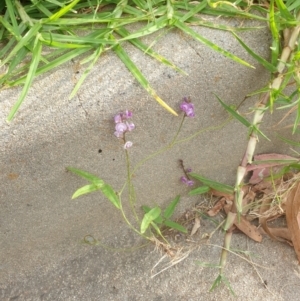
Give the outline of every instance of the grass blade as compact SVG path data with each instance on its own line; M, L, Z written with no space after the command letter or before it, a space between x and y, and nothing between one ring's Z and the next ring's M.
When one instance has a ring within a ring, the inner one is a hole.
M164 225L168 227L179 231L183 233L187 233L187 229L181 225L177 223L170 220L166 220L165 222L164 220Z
M49 19L49 21L56 20L58 19L70 11L80 0L75 0L70 3L70 4L66 6L61 8L58 12L52 15Z
M183 23L179 21L176 21L174 25L180 29L187 34L191 36L196 40L227 57L238 63L239 63L248 67L255 68L255 67L243 60L229 52L218 46L200 35Z
M1 65L5 65L11 58L17 54L19 50L28 44L30 40L37 36L40 29L42 25L40 24L42 23L37 23L27 32L13 49L7 57L1 63Z
M198 13L202 10L207 6L207 2L206 0L201 2L193 8L189 10L189 12L185 14L185 15L180 18L181 23L186 21L197 13Z
M39 40L39 36L36 37L36 38L32 56L33 56L25 83L19 98L11 110L8 116L7 120L8 122L12 120L17 111L21 105L27 94L30 87L35 76L36 70L40 61L41 56L42 44Z
M36 76L40 75L57 67L84 53L90 50L90 48L84 48L82 49L73 49L70 51L60 56L52 61L48 64L41 67L37 69L36 74ZM25 81L26 77L24 76L12 82L8 82L9 86L15 86L21 84Z
M103 51L104 47L103 45L100 45L93 55L94 57L94 58L90 65L86 68L84 72L77 83L76 84L70 96L69 95L69 99L72 99L76 94L78 90L96 63Z
M189 194L191 196L202 194L207 193L210 189L210 187L206 186L203 186L196 188L190 191Z
M185 75L187 75L187 73L162 56L157 53L141 42L140 40L136 39L130 39L129 42L142 51L155 59L169 67L170 67L179 72ZM122 27L115 30L117 33L123 37L130 35L130 32L128 31L123 27Z
M204 184L216 190L224 193L233 194L234 190L235 189L231 186L220 183L206 178L198 174L194 173L189 173L190 176L198 180Z
M127 54L124 50L120 45L118 45L113 48L116 53L132 74L138 81L147 92L153 97L154 97L157 102L168 111L174 115L177 116L179 115L161 99L156 93L154 89L150 86L148 82L144 76L141 72L131 60Z
M172 216L177 205L180 199L180 195L178 195L167 207L164 211L164 215L163 213L164 218L168 219Z
M228 112L236 119L242 123L244 125L249 128L253 125L248 121L248 120L243 117L233 109L229 106L224 103L216 94L214 94L217 98L218 100L225 109Z
M234 36L245 50L255 59L268 70L271 72L276 72L277 70L276 66L274 66L263 58L257 54L250 48L240 39L236 33L232 32L232 33Z

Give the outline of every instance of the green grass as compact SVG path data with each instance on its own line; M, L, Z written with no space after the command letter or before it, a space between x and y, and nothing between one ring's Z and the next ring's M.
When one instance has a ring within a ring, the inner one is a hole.
M175 65L171 61L155 52L150 46L143 43L140 38L163 29L178 29L210 48L235 61L248 67L252 66L229 51L222 48L194 31L192 25L203 26L232 32L244 48L268 69L272 69L272 65L257 55L238 38L237 32L248 28L233 28L220 24L204 21L198 13L213 16L234 17L261 20L267 25L266 13L267 9L258 5L254 5L250 8L247 1L235 1L236 5L228 5L231 1L191 1L183 0L179 1L171 0L163 1L159 0L151 1L147 0L117 1L85 0L61 1L51 0L37 1L6 0L0 6L0 58L1 62L0 67L6 67L6 72L0 75L0 85L1 89L17 86L22 86L22 91L7 117L8 122L12 120L25 99L35 78L54 69L75 58L80 56L80 63L85 65L85 70L71 94L70 98L74 97L94 66L104 53L108 51L114 51L131 73L146 91L164 108L176 116L176 113L156 92L147 79L130 58L123 45L125 42L133 44L139 50L178 72L186 73ZM286 9L282 9L289 23L293 24L293 15ZM137 30L129 33L127 25L138 23Z

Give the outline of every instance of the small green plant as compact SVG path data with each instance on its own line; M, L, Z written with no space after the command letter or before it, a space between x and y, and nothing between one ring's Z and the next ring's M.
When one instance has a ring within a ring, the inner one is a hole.
M131 169L130 158L130 149L133 145L133 142L127 139L129 133L135 129L135 124L131 121L132 115L131 111L122 112L114 116L115 128L114 136L122 142L126 156L127 179L121 190L117 192L108 184L100 178L85 171L73 167L69 167L66 169L83 178L89 182L89 184L82 187L75 191L72 197L74 199L82 195L97 191L101 191L104 195L114 206L121 214L128 226L135 232L146 239L153 240L154 234L162 239L162 243L168 245L168 242L161 231L162 227L172 228L187 234L186 228L179 224L171 220L180 199L179 195L163 210L158 206L151 208L147 206L142 206L144 214L141 220L136 212L135 205L136 201L135 199L134 186L132 180L132 176L139 166L155 156L169 149L176 144L178 135L182 127L184 121L186 117L195 117L194 106L187 97L184 99L180 106L181 109L184 113L182 121L174 138L168 146L149 156L138 164L135 168ZM122 193L127 185L128 187L128 199L135 222L133 223L130 218L127 217L123 208L122 197ZM189 186L194 183L190 180L187 184L184 177L180 180Z

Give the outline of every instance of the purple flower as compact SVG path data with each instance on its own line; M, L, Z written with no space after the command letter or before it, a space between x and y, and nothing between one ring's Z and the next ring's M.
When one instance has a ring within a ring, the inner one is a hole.
M135 127L135 126L132 122L128 122L127 119L131 118L133 114L132 113L132 112L127 110L124 112L122 112L114 116L114 121L116 125L115 126L115 130L114 135L118 138L122 138L124 137L124 133L128 131L132 131Z
M128 131L132 131L135 127L135 125L131 122L126 122L127 129Z
M182 183L186 184L188 186L193 186L194 185L194 181L193 180L189 180L186 176L182 176L180 179Z
M127 141L124 145L125 146L123 146L125 150L126 148L126 150L130 148L133 144L131 141Z
M126 124L121 122L122 123L117 123L115 127L115 130L118 132L123 133L127 130L127 126Z
M184 112L187 117L194 117L195 115L193 102L192 104L185 96L183 100L183 101L180 105L180 109Z
M115 128L115 130L114 135L118 138L122 138L124 142L124 149L128 149L134 144L130 141L126 141L125 138L125 133L134 130L135 126L134 123L127 121L129 119L133 116L132 112L127 110L124 112L122 112L114 116Z
M125 113L122 113L122 118L124 119L128 119L132 117L133 115L131 111L126 110Z
M118 114L114 116L114 119L115 123L121 123L122 122L122 118L121 114Z

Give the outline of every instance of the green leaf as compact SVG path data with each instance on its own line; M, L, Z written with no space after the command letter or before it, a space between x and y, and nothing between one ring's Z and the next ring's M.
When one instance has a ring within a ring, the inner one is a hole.
M219 275L213 283L213 284L210 289L209 291L211 292L212 291L216 288L223 282L229 289L232 295L236 295L235 294L229 282L225 276L220 274Z
M183 74L187 75L187 73L168 60L164 57L160 55L147 46L139 40L137 39L130 39L129 42L142 51L148 55L154 58L160 62L166 65ZM130 35L130 32L125 29L124 27L121 27L114 30L123 37Z
M150 210L150 211L145 214L141 223L140 230L140 231L143 235L148 228L151 223L160 215L161 211L162 210L158 207L155 207Z
M163 213L164 218L168 219L172 216L177 205L180 199L180 195L178 195L167 207L164 211L164 215Z
M86 190L91 189L91 191L100 190L116 208L120 209L121 205L120 200L116 193L111 186L107 184L101 179L96 176L84 171L70 167L67 167L68 170L91 182L92 182L92 185L88 185L81 188L79 189L79 192L82 188L83 193ZM79 194L78 189L74 194ZM73 195L72 199L75 196Z
M197 13L198 13L202 10L207 6L207 1L205 0L203 1L202 1L197 5L194 6L194 8L189 9L188 14L187 12L184 16L183 15L180 19L181 22L185 22L186 21Z
M222 277L223 276L219 275L218 276L213 283L209 291L210 292L211 292L216 288L222 283Z
M279 136L280 139L289 144L294 146L298 146L298 147L300 146L300 142L298 141L291 140L283 137L281 136Z
M87 180L91 182L95 185L101 188L105 184L103 180L102 180L96 176L85 171L71 167L67 167L67 171L68 170Z
M167 18L167 16L163 16L153 22L149 23L148 25L129 35L119 40L119 42L138 38L143 37L147 35L151 34L167 26L169 21Z
M248 120L243 117L236 111L229 106L224 103L216 94L214 94L217 98L221 104L230 114L244 125L249 128L250 131L250 133L253 128L253 131L258 133L268 140L270 141L270 140L260 129L259 131L258 125L252 125Z
M276 72L277 70L276 66L274 66L263 58L257 54L250 48L240 39L236 33L232 32L232 33L245 50L254 58L262 65L268 70L271 72Z
M49 21L53 20L57 20L58 19L70 11L80 0L75 0L70 3L70 4L66 6L61 8L58 12L52 15L49 19Z
M121 208L121 205L120 200L116 193L110 185L106 184L104 184L100 189L101 191L115 207L119 209Z
M162 224L163 223L163 219L161 215L157 217L154 221L154 222L158 224ZM144 212L144 213L148 213L151 209L150 207L144 205L143 204L142 209Z
M26 79L24 86L20 95L16 103L15 103L8 116L7 119L8 122L12 120L17 111L21 105L27 94L30 87L35 76L36 70L40 61L41 56L42 44L39 40L39 36L37 35L35 42L35 43L32 56L33 56L28 73Z
M72 99L76 94L78 90L90 72L96 63L103 51L104 46L102 45L100 45L92 55L93 59L93 60L91 63L85 70L71 93L71 94L69 97L69 99Z
M242 123L244 125L249 128L253 125L248 121L248 120L243 117L233 109L229 106L224 103L216 94L214 94L217 98L218 100L225 109L227 111L236 119Z
M187 34L191 36L196 40L200 42L214 50L231 59L238 63L239 63L248 67L255 68L255 67L243 60L233 54L213 43L207 39L203 37L197 33L189 27L183 23L177 20L174 25L180 29Z
M294 17L293 16L289 11L285 5L282 0L275 0L276 3L278 8L279 8L280 14L280 16L285 18L287 20L294 20Z
M207 193L210 189L210 187L208 186L203 186L196 188L190 191L189 194L191 196L202 194Z
M202 176L198 174L194 173L189 173L189 177L190 176L198 180L204 184L218 191L225 193L231 194L234 192L234 188L231 186L227 185L217 182L213 181Z
M170 220L165 220L164 223L164 225L170 228L172 228L179 231L183 233L187 233L187 229L181 225L177 223Z
M72 195L72 199L74 199L82 195L87 194L92 192L97 191L100 189L99 186L97 186L93 184L90 184L86 185L82 187L75 191L76 192Z
M161 232L159 228L155 223L156 222L151 222L151 226L153 226L153 227L156 231L158 234L159 235L164 239L164 237Z
M151 96L155 98L158 103L168 111L174 115L177 116L179 115L161 99L156 93L154 89L150 86L148 82L144 76L141 72L131 60L127 54L124 50L120 45L118 45L113 48L116 53L125 65L130 71L132 74L138 81L142 86Z

